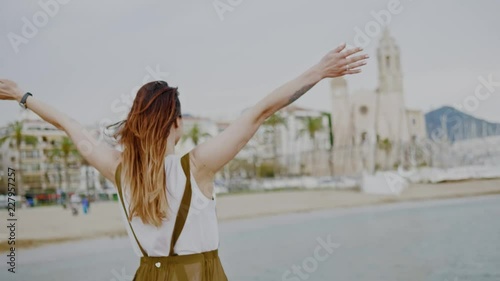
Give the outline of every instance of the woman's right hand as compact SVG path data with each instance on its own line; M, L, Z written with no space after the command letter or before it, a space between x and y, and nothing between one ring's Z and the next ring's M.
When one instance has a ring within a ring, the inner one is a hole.
M19 101L23 95L23 93L15 82L5 79L0 79L0 100L17 100Z
M346 48L346 44L344 43L332 51L331 51L321 59L321 60L316 66L322 78L331 78L338 77L351 74L356 74L361 72L361 67L366 65L366 59L370 58L367 54L359 55L358 53L364 49L360 48L355 48L344 50ZM358 55L352 56L357 53Z

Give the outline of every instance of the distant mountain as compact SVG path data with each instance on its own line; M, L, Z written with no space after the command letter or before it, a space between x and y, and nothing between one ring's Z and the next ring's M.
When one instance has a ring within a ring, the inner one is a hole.
M500 136L500 124L496 123L488 122L484 120L476 118L470 115L448 106L445 106L427 113L425 116L428 137L432 139L440 139L442 140L446 138L451 142L470 139L481 138L491 136Z

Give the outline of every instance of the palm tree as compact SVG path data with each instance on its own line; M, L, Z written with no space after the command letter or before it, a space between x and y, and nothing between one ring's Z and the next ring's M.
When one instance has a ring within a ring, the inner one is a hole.
M198 124L199 123L195 123L191 129L182 137L182 142L184 142L188 140L189 139L192 141L195 146L197 146L202 138L208 137L212 136L210 134L202 131Z
M267 129L266 128L266 133L268 133L272 134L273 138L273 147L274 167L277 171L279 167L278 162L278 127L283 126L287 129L287 123L285 118L278 112L277 112L265 120L263 124Z
M317 144L316 134L321 131L325 129L325 128L323 124L323 117L312 117L308 116L304 118L299 119L303 122L303 127L298 133L297 138L305 134L307 134L312 141L313 143L313 165L317 164L316 157L316 153L318 149ZM313 171L316 170L313 166Z
M60 157L61 157L61 151L53 142L52 147L52 148L47 151L46 154L48 164L45 173L45 177L47 182L49 182L49 178L48 173L49 169L53 168L53 164L57 161L54 161ZM56 163L57 165L56 170L57 168L57 174L58 184L57 188L61 190L62 190L62 178L60 166L60 163Z
M36 147L38 142L38 138L32 135L25 135L23 131L23 121L15 121L14 123L10 123L7 128L8 133L4 136L0 138L0 147L4 142L9 141L11 147L14 146L17 152L17 159L16 182L18 191L17 194L22 196L25 193L23 188L22 169L21 145L23 143L27 145L32 145Z
M61 151L61 154L63 161L65 180L66 184L65 182L66 187L70 187L69 168L69 156L72 155L78 156L79 154L76 148L70 138L66 136L64 136L61 141L59 145L60 145L58 149Z
M59 184L58 188L59 188L65 191L69 186L70 182L69 175L69 157L72 155L79 157L79 154L76 148L70 138L65 136L58 142L52 142L52 148L46 152L47 160L49 164L57 163L58 178ZM64 186L63 183L63 177L61 173L60 164L60 162L55 159L63 159L64 177ZM46 171L46 177L48 177L48 171Z

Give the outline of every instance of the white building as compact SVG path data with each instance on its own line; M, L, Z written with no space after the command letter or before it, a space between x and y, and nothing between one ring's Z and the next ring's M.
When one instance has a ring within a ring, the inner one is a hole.
M329 150L331 146L330 138L329 113L325 113L317 110L309 109L293 105L289 105L276 113L283 120L273 127L267 122L258 129L254 136L236 157L240 159L245 159L254 165L259 166L263 164L267 164L275 167L275 176L288 176L309 174L310 175L316 175L328 173L328 161L323 164L323 160L328 159L328 154L324 152ZM314 139L307 129L308 118L314 119L319 118L322 128L314 132ZM267 121L274 117L269 117Z
M20 154L16 147L15 140L12 138L5 142L0 148L0 166L18 169L18 158L21 157L22 169L22 187L20 192L24 192L28 190L35 192L42 192L48 189L54 190L61 189L68 192L79 191L83 191L89 186L98 190L101 189L102 176L92 167L82 165L82 159L76 152L76 148L73 147L67 158L67 167L64 164L61 148L61 141L67 136L65 132L58 129L41 118L29 110L22 110L19 121L22 122L22 135L36 139L35 143L21 142L20 149ZM13 135L14 131L4 130L3 135ZM89 128L90 133L96 134L98 130Z

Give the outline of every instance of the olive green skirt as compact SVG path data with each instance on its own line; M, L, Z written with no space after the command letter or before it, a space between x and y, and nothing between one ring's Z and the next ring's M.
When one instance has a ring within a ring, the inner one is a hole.
M207 252L195 254L160 257L141 257L140 265L136 272L133 281L218 281L226 281L227 279L219 258L217 250Z

